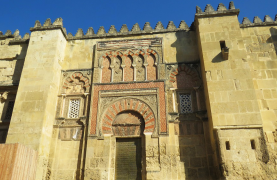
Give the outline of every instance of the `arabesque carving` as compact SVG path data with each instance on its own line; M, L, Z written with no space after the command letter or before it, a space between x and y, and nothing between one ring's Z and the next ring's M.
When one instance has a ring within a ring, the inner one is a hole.
M73 75L68 76L64 81L62 89L62 93L69 94L79 94L88 93L90 87L89 78L85 76L80 72L75 72L71 74Z

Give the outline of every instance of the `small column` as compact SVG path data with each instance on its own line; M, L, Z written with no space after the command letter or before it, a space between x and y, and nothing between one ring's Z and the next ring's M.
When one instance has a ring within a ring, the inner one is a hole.
M175 95L175 91L172 90L172 98L173 108L173 112L176 112L176 108Z
M124 82L125 81L124 76L124 70L126 66L127 65L121 65L122 71L122 81Z
M134 67L134 78L133 78L135 82L136 80L136 65L134 64L131 65Z
M110 65L111 71L111 82L113 82L114 74L114 66L112 65Z
M88 102L89 93L84 93L85 99L84 108L83 115L85 118L87 110Z
M145 81L147 81L147 68L148 64L143 64L143 65L145 68Z
M64 112L65 100L66 94L61 94L62 98L62 105L60 113L60 117L64 117Z

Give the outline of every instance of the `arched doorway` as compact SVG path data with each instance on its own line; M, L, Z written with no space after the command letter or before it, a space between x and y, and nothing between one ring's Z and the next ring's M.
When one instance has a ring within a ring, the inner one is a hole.
M143 117L140 113L131 110L127 110L119 113L116 115L112 124L112 128L113 134L116 138L116 150L115 173L115 180L138 180L145 179L145 146L144 134L145 123Z

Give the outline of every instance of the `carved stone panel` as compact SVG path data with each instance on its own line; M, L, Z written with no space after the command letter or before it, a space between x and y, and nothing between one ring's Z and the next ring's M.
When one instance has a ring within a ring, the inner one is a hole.
M145 68L143 64L143 60L144 61L142 56L138 56L137 58L136 65L136 81L144 81L145 79Z

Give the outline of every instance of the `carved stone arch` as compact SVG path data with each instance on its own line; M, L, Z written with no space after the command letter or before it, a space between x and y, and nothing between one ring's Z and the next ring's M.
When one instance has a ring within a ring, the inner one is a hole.
M122 64L124 65L127 63L125 61L128 56L132 58L132 63L133 61L134 52L131 51L131 50L127 50L123 52Z
M108 57L109 57L111 61L113 58L113 52L111 51L105 51L102 55L103 56L100 56L99 61L98 65L99 63L99 68L102 68L104 66L102 64L104 59Z
M134 64L138 64L137 63L138 57L142 57L143 63L144 65L145 61L145 55L146 55L145 51L139 49L134 52L134 56L137 57L137 58L133 58L134 62Z
M70 93L88 93L89 91L90 86L89 82L89 78L85 76L80 72L75 72L73 73L65 79L62 87L63 89L63 93L69 94Z
M143 117L145 126L144 129L144 133L153 133L156 126L156 120L154 112L148 104L138 99L132 98L124 98L111 103L103 114L101 118L101 129L103 134L113 134L112 130L112 126L113 122L117 116L118 115L122 112L127 111L133 111L138 113Z
M150 49L146 49L146 51L147 55L151 55L152 54L155 58L155 63L156 67L158 63L160 60L159 59L159 55L155 50L148 48Z
M201 80L198 73L195 69L184 64L180 65L178 65L178 68L172 70L169 77L169 80L172 84L172 86L177 88L178 84L176 83L180 83L183 87L187 79L185 78L183 78L181 79L185 82L177 82L178 80L178 76L182 74L182 73L187 75L190 76L190 83L191 84L187 85L191 87L189 88L198 87L201 85Z
M119 57L120 61L121 59L121 65L123 62L123 53L120 51L113 51L112 54L112 58L113 56L112 60L111 65L114 66L115 60L115 59Z

